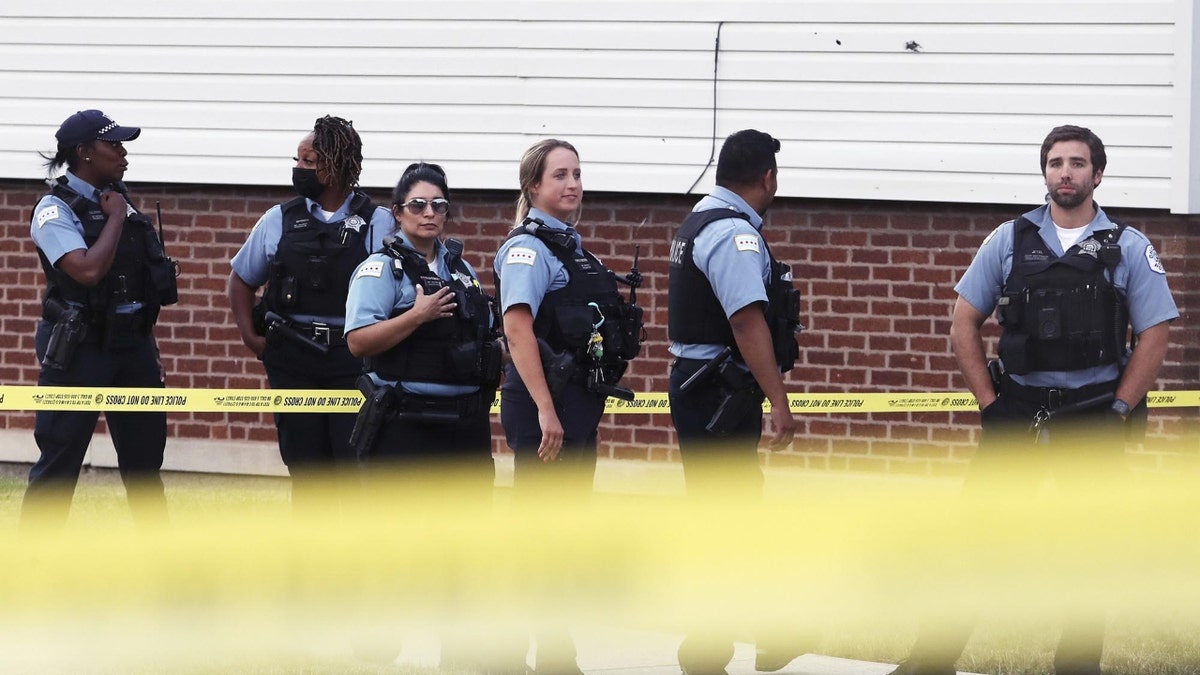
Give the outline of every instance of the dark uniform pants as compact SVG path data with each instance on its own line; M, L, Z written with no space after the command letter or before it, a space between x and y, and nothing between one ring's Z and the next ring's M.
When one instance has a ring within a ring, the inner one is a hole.
M282 461L287 465L292 481L293 502L305 500L311 491L320 487L334 476L335 466L353 467L357 460L349 441L356 418L356 413L276 413L274 417ZM362 371L362 360L352 355L345 345L332 345L326 355L318 355L285 341L277 344L268 344L262 359L271 389L353 390L358 376Z
M1095 472L1079 470L1081 460L1086 460L1086 466L1119 478L1124 472L1124 455L1126 428L1120 420L1109 413L1107 403L1073 415L1055 418L1048 428L1049 444L1035 444L1029 427L1041 404L1011 395L1003 395L981 413L981 439L964 482L962 497L968 508L997 485L997 479L1004 477L1005 496L1020 499L1022 491L1032 500L1047 475L1052 476L1062 497L1068 501L1072 494L1083 496L1095 487ZM1103 607L1067 607L1055 660L1055 672L1059 675L1099 675L1105 620ZM931 669L951 669L963 650L974 628L973 617L924 617L909 660ZM1028 481L1012 486L1010 469L1014 460L1021 461ZM980 504L995 503L979 500Z
M696 384L685 394L680 392L681 385L705 364L704 360L676 359L671 369L669 399L672 420L678 440L688 496L694 499L728 498L758 500L762 498L763 474L759 463L758 446L762 431L762 412L749 414L725 437L716 437L705 428L722 401L723 391L715 379ZM718 672L732 660L734 650L734 635L707 627L690 627L678 651L679 664L690 672ZM698 554L720 549L723 542L693 542Z
M564 431L563 445L557 460L545 463L537 454L542 435L535 404L517 375L515 368L509 365L501 394L501 419L508 445L514 452L514 502L519 509L536 509L549 500L564 500L569 508L583 506L592 490L597 460L597 429L604 410L604 399L573 383L567 384L556 404L556 411ZM566 627L555 621L546 621L534 627L536 646L535 663L538 673L572 672L575 667L577 653L572 639ZM551 582L571 585L571 579L558 579ZM544 569L533 573L544 577ZM518 652L524 654L524 649L517 643Z
M23 518L33 517L60 524L66 519L82 465L99 417L99 411L73 411L41 410L36 413L34 435L41 454L31 471L23 506ZM116 451L120 474L126 487L132 513L139 519L156 519L165 515L166 503L160 474L166 439L166 412L123 412L107 411L104 416ZM41 367L38 386L118 387L162 388L158 351L151 336L140 337L130 348L104 351L95 337L88 336L78 347L67 368L61 371ZM38 325L35 337L36 354L40 362L48 345L51 326L43 320Z
M723 398L722 390L715 379L696 384L685 394L680 393L681 385L705 364L705 360L675 359L670 376L669 400L672 420L678 439L688 495L698 497L732 496L758 499L762 496L763 476L759 462L758 447L762 432L762 412L748 414L726 437L717 437L706 430L706 426L718 408Z

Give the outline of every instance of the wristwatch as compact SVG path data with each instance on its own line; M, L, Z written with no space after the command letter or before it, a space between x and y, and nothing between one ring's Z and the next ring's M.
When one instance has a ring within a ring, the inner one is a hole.
M1120 399L1115 399L1110 408L1123 419L1127 418L1131 411L1131 408L1128 403Z

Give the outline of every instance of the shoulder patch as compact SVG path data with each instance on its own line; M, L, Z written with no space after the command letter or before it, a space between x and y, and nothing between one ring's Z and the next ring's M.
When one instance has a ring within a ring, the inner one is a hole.
M740 252L744 252L751 251L757 253L761 253L759 237L755 235L735 235L734 239L736 250Z
M1003 224L993 229L985 238L982 242L981 246L988 244L997 234L1004 225Z
M1159 274L1165 275L1166 271L1162 264L1156 251L1151 243L1146 245L1145 254L1149 268L1153 271Z
M59 217L59 210L57 204L50 204L36 214L36 220L39 228L41 228L46 222Z
M507 256L505 260L505 264L523 264L533 266L537 258L537 251L531 248L514 246L510 248Z
M381 278L384 267L384 263L380 261L367 261L360 266L354 278L372 277Z

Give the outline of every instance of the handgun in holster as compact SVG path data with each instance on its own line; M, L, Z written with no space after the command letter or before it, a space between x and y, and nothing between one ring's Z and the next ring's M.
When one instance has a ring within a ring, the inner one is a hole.
M54 370L65 370L69 365L78 346L86 335L88 326L81 309L55 297L47 296L43 303L43 318L53 324L42 364Z
M394 387L387 385L376 385L368 375L364 374L357 379L356 386L366 399L357 415L349 441L351 447L360 461L368 458L373 451L380 430L391 414L395 406L395 394Z
M708 432L720 437L728 436L751 413L762 410L764 394L752 374L741 369L734 360L730 359L718 366L716 375L721 385L723 397L716 411L706 426Z
M329 351L329 346L316 341L296 330L289 320L274 312L267 311L264 317L266 324L266 336L268 341L277 344L279 340L286 340L300 347L311 351L318 355L325 356Z
M545 376L546 383L552 399L557 402L576 370L576 359L569 351L555 352L544 339L538 338L537 340L541 362Z

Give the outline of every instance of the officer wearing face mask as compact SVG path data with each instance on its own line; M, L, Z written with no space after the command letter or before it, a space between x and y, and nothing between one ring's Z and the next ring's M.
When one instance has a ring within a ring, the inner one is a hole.
M270 209L262 216L233 260L227 288L232 312L244 344L262 361L272 389L353 389L363 364L348 351L344 337L345 307L351 273L372 252L382 247L382 240L394 227L393 217L386 208L374 205L367 195L356 189L362 166L362 141L349 120L328 116L320 118L298 146L292 184L299 196ZM356 417L353 413L289 413L274 415L281 455L292 477L293 500L299 503L317 478L326 477L335 464L353 465L356 458L348 443ZM262 296L256 304L256 291L265 286Z

